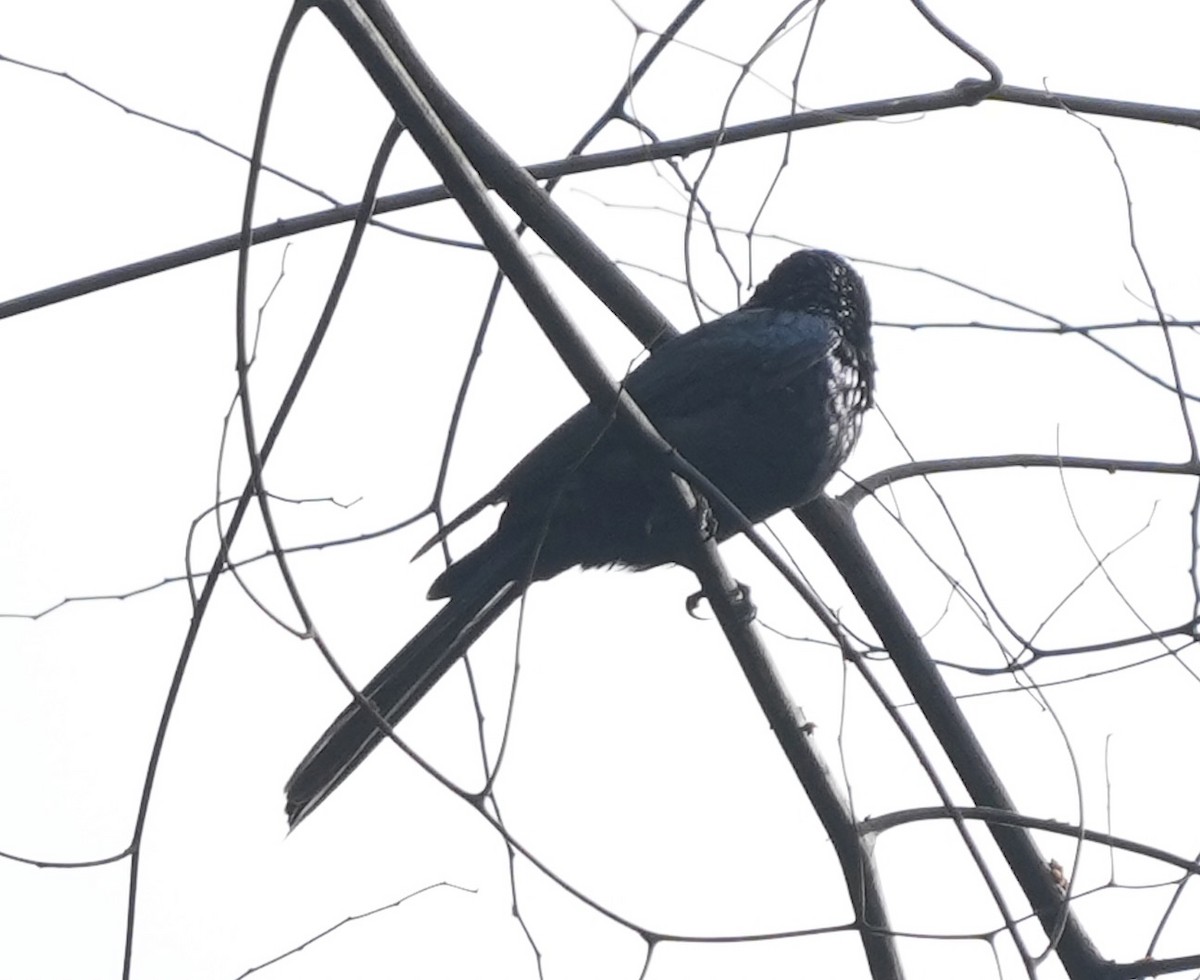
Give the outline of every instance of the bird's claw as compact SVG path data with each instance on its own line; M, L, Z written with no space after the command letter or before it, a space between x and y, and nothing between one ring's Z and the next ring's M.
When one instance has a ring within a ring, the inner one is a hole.
M730 602L737 608L739 620L746 623L752 622L757 617L757 610L750 597L751 593L750 587L739 581L729 595ZM699 590L687 597L685 604L686 611L693 618L700 619L696 611L705 596L703 590Z
M698 528L702 537L705 541L717 539L718 531L718 521L715 513L708 501L702 496L697 493L695 510Z

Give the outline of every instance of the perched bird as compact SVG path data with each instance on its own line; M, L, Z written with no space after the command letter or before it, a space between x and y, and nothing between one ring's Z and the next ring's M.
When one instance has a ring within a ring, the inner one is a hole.
M851 452L873 398L874 370L868 295L861 277L840 257L827 251L803 250L781 261L741 308L665 342L624 380L625 388L662 435L754 523L815 497ZM490 504L506 504L495 533L436 577L427 596L449 601L362 690L386 720L394 726L531 582L548 579L568 568L622 565L640 570L672 562L686 564L697 533L697 520L678 505L665 465L656 465L606 410L590 404L568 419L523 458L494 488L448 526L435 541ZM286 784L286 814L293 828L314 810L383 738L371 716L352 701L314 745ZM714 505L715 537L722 541L737 530L726 511Z

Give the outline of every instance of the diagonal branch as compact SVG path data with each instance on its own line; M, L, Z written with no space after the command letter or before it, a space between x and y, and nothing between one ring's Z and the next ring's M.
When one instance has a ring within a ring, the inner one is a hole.
M832 560L859 603L976 805L1016 811L1013 802L957 703L856 528L848 506L823 495L799 510L798 515ZM1071 980L1089 980L1102 974L1103 960L1064 899L1027 830L992 823L989 829L1048 936L1062 928L1057 950Z
M615 406L618 423L626 426L666 475L666 461L689 478L701 476L655 431L633 401L608 378L583 339L540 280L514 234L493 207L479 171L484 171L509 206L557 251L560 245L570 254L560 256L638 333L662 336L661 317L622 276L592 267L612 268L606 257L574 226L524 170L506 157L432 78L385 7L371 0L318 3L367 68L459 203L570 370L596 404ZM702 586L786 754L836 845L872 974L879 979L903 976L871 858L860 840L848 806L805 729L803 718L784 688L743 605L731 599L737 588L721 565L713 540L698 540L694 562ZM676 478L680 506L696 506L688 485ZM436 95L437 108L427 96Z
M657 160L680 158L725 145L829 125L938 111L975 104L979 92L970 85L940 91L878 100L773 117L670 140L566 158L528 166L528 174L539 180L634 165ZM37 309L119 284L238 250L242 236L236 233L0 302L0 319ZM985 100L1029 105L1061 111L1064 107L1082 113L1200 128L1200 110L1066 94L1005 85L987 95ZM361 204L355 203L273 222L253 229L252 244L259 244L353 220ZM380 197L374 211L376 215L447 200L453 195L441 184Z

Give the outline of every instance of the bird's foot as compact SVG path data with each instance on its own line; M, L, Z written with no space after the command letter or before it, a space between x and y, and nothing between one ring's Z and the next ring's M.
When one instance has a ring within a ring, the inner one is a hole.
M730 602L736 607L740 621L745 622L751 622L757 617L757 610L751 599L751 591L749 586L739 581L729 595ZM697 609L705 597L703 590L699 590L686 598L685 607L689 615L697 619L702 618L697 615Z
M696 504L694 510L696 519L696 523L702 537L705 541L717 539L719 526L716 514L706 498L696 493Z

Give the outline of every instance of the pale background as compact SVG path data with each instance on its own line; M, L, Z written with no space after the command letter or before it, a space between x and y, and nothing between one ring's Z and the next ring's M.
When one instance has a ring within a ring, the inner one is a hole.
M94 861L127 847L162 700L191 616L186 587L177 583L123 600L76 602L32 620L65 598L126 594L182 573L188 526L215 500L221 423L233 393L234 256L227 256L0 322L0 718L0 852L44 861ZM295 762L347 697L313 648L275 626L227 579L206 618L163 755L145 837L133 966L135 977L235 977L341 920L440 881L454 884L343 929L262 975L537 976L535 957L514 918L503 839L394 747L384 748L292 837L285 836L281 787ZM498 791L509 831L571 885L620 916L658 932L727 937L843 924L850 912L833 854L714 624L685 616L691 575L673 568L644 574L570 573L532 590L524 618L518 703ZM882 323L991 323L1045 327L1045 320L879 261L926 267L1077 325L1150 317L1117 169L1096 131L1058 111L994 105L802 132L748 252L745 238L784 153L782 137L721 150L701 189L744 285L799 243L835 249L859 262ZM275 494L340 501L276 506L287 542L310 544L389 526L428 503L454 392L495 267L486 255L377 233L370 233L330 337L266 472ZM0 300L237 230L246 164L198 139L131 116L62 79L0 61ZM992 600L1028 636L1105 554L1136 534L1050 621L1038 642L1063 647L1178 625L1192 616L1190 524L1194 479L1013 470L948 476L937 482ZM968 699L963 704L1021 808L1195 855L1196 658L1150 642L1137 649L1044 662L1034 676L1041 684L1158 657L1142 667L1044 690ZM1015 451L1181 461L1189 453L1176 399L1082 337L879 326L879 405L918 460ZM116 100L247 152L284 3L112 4L13 4L0 11L0 55L67 72ZM392 8L447 86L514 157L527 164L561 156L609 102L648 43L613 3L397 3ZM999 64L1011 84L1171 105L1195 104L1194 48L1200 16L1186 3L955 3L935 12ZM343 201L355 201L390 113L329 26L314 12L305 22L284 74L265 161ZM114 978L121 969L128 863L58 871L0 860L0 976ZM448 510L472 501L583 398L519 303L506 291L467 410L448 489ZM307 552L292 561L321 633L352 676L364 681L433 611L422 597L440 559L407 560L433 528L429 521L369 544ZM821 107L945 88L977 70L900 0L836 0L822 11L799 93L802 104ZM828 645L773 639L778 662L862 815L936 801L881 709ZM683 198L663 164L569 179L556 198L684 329L696 322L683 277ZM1140 245L1167 313L1196 317L1197 138L1183 128L1103 119L1130 185ZM739 68L789 8L711 1L639 89L633 108L663 138L714 129ZM953 831L924 823L884 834L877 851L895 927L933 935L979 934L1000 922ZM518 860L516 897L549 977L638 977L645 944ZM896 521L868 500L858 518L912 617L942 660L998 668L999 648ZM313 326L348 230L342 227L292 239L284 276L264 314L254 402L263 431ZM661 946L649 977L865 976L858 937L841 933L776 941ZM400 730L416 750L469 790L481 784L474 714L461 670L446 679ZM1081 901L1079 914L1107 957L1141 957L1172 891L1116 889ZM910 976L1022 976L1009 942L956 941L901 939ZM949 574L982 595L936 499L916 480L883 497ZM752 585L763 625L821 640L820 627L745 544L724 548L734 574ZM618 376L639 350L610 315L542 251L545 272ZM733 122L784 114L804 24L767 59L733 104ZM475 651L492 746L503 726L517 623L511 615ZM691 237L693 280L703 300L723 312L744 298L700 228ZM773 522L828 602L861 627L852 599L789 516ZM907 458L877 413L846 471L860 477ZM1160 329L1098 335L1160 378L1168 375ZM267 176L256 221L320 210L322 200ZM468 224L447 203L391 216L401 226L470 239ZM1194 953L1200 907L1187 891L1156 953ZM385 178L385 193L436 182L410 142L402 141ZM283 242L254 251L250 308L265 300L284 260ZM272 562L243 571L257 598L295 625ZM661 30L677 12L672 4L635 0L622 6L644 27ZM1118 856L1120 885L1168 881L1172 870ZM1110 853L1086 849L1076 888L1108 882ZM247 468L235 438L219 481L223 496L239 492ZM195 567L208 568L217 532L210 516L198 529ZM242 530L234 554L258 555L264 539L256 519ZM1195 378L1194 336L1176 330L1185 383ZM962 693L1013 685L949 670ZM1071 867L1071 841L1040 837L1048 855ZM596 148L636 144L630 128L612 126ZM487 518L454 542L460 551L486 530Z

